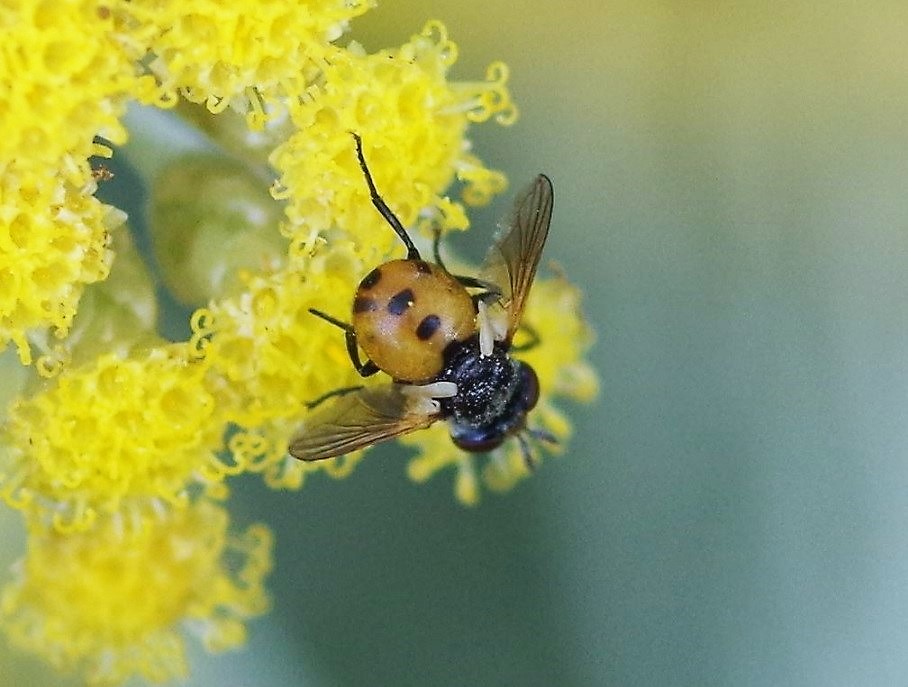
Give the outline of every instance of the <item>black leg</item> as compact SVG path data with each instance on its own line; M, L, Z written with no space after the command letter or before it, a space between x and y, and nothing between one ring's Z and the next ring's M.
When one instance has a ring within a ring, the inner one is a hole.
M307 409L311 410L315 408L331 398L348 394L364 388L362 385L355 385L357 386L341 387L328 392L305 404Z
M488 304L492 303L500 298L502 294L498 291L485 291L471 295L475 311L478 312L478 306L480 302L485 302Z
M559 443L556 437L544 430L527 428L525 431L532 437L537 440L556 445Z
M448 271L440 255L441 227L436 224L433 228L433 256L436 263L447 272Z
M536 467L536 461L532 454L529 444L523 434L523 432L519 432L516 436L518 440L523 458L527 469L531 472L535 471Z
M340 328L346 332L349 331L353 331L352 325L334 318L334 317L314 308L308 308L308 311L312 314Z
M451 275L463 286L467 288L477 288L484 289L484 293L479 295L481 300L488 300L493 295L496 299L502 295L500 288L491 282L474 277L459 275ZM443 269L450 274L440 255L440 247L441 229L436 225L433 231L433 254L435 262ZM474 296L474 303L477 297Z
M407 260L421 260L420 254L398 218L387 205L378 193L364 157L361 138L358 134L351 132L355 140L357 157L370 191L371 199L373 204L403 242L407 249Z
M540 343L540 338L538 332L531 325L522 322L519 328L524 331L529 335L529 340L518 346L512 346L510 349L511 352L524 352L533 348Z
M496 284L478 278L460 275L452 275L462 285L467 288L480 288L485 290L491 294L495 294L500 297L502 294L501 290Z
M355 333L352 325L341 321L323 312L309 307L309 312L342 329L345 334L345 340L348 354L353 365L356 370L361 376L366 377L370 376L378 372L379 368L371 360L367 360L365 363L361 362L357 345Z
M353 365L358 373L363 377L368 377L377 373L379 369L372 360L366 360L365 363L361 362L354 332L351 328L345 332L345 338L347 351Z

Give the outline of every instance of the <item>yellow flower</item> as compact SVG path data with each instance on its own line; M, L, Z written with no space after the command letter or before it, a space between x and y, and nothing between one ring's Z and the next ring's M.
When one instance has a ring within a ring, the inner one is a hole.
M587 403L597 394L598 382L594 371L583 357L592 342L592 334L580 311L580 291L560 275L553 279L537 279L533 286L523 320L539 335L539 344L526 352L514 352L515 357L531 365L538 375L541 400L528 417L528 427L550 433L560 444L554 445L544 441L530 441L537 464L543 456L543 450L561 452L571 432L570 422L554 402L560 396ZM408 465L408 474L414 481L422 482L446 467L456 468L455 495L464 505L474 505L479 502L481 482L495 491L507 490L530 473L517 440L513 438L486 456L462 452L450 441L446 426L439 424L424 432L418 432L402 439L403 444L418 448L418 453ZM515 340L515 348L519 348L523 342L520 331Z
M540 344L517 356L529 364L536 370L542 390L555 396L564 397L580 402L590 402L598 392L598 382L596 373L584 357L593 341L593 334L583 317L580 309L581 291L567 280L566 275L558 273L554 278L538 278L533 286L523 320L539 334ZM523 332L519 331L513 343L518 348L524 343Z
M80 365L92 362L100 351L116 352L125 358L133 348L146 348L159 344L161 340L156 333L157 303L151 276L135 246L126 226L112 235L110 248L117 256L105 280L88 285L79 301L79 308L66 339L60 340L47 332L33 331L28 338L31 347L42 352L33 369L42 377L52 377L67 365Z
M61 174L66 178L81 167L93 152L93 138L98 135L115 144L124 142L127 134L120 121L128 94L137 91L140 79L137 55L130 53L121 42L112 14L98 0L7 0L0 11L0 24L3 28L3 49L0 53L0 92L3 100L0 109L0 158L4 166L12 160L18 168L27 165L27 173ZM68 155L81 162L71 170L65 162ZM83 174L69 179L78 189L83 181Z
M249 275L243 294L214 302L206 309L197 311L193 319L195 334L192 341L200 350L213 373L221 377L224 386L216 388L221 402L231 409L231 421L244 426L254 426L276 417L291 417L298 414L303 404L337 385L340 363L348 363L341 332L311 315L306 308L316 307L349 309L353 290L365 266L355 257L350 243L332 243L332 248L310 260L306 272L284 269L269 275ZM341 382L355 374L351 368L341 373Z
M124 222L124 214L98 201L92 194L95 186L84 163L86 175L79 186L55 173L35 166L10 162L4 165L0 162L0 348L12 339L17 345L21 361L27 365L33 360L26 336L30 330L54 327L58 336L64 336L69 329L85 285L104 279L109 271L112 255L108 249L109 233Z
M308 261L308 270L283 269L270 275L249 275L242 295L217 301L193 315L193 345L203 354L215 381L210 384L219 406L229 420L241 429L229 442L237 468L264 473L270 484L299 487L305 471L320 470L337 471L333 463L304 464L286 457L287 440L305 410L305 403L340 385L352 383L355 373L349 363L341 332L308 313L308 307L326 308L341 313L349 310L353 287L365 268L348 241L338 241Z
M511 122L517 114L506 87L508 72L501 63L490 66L488 81L476 83L447 82L447 72L456 59L457 49L440 23L431 21L424 30L400 48L367 55L351 51L335 59L324 71L323 78L289 110L298 131L275 150L270 159L280 175L276 196L288 199L286 234L293 240L292 255L305 256L317 248L327 229L341 229L355 241L363 258L372 263L387 255L397 240L369 202L369 193L352 150L351 131L361 135L365 154L380 191L405 226L411 226L426 212L445 228L466 228L466 216L461 206L440 195L456 177L467 185L464 196L473 204L483 203L506 188L503 174L487 169L469 152L465 136L469 123L495 116L503 123Z
M119 518L106 519L89 533L66 534L32 523L29 533L28 554L15 566L14 579L0 594L0 621L12 644L43 656L60 670L84 672L90 684L119 684L134 675L156 683L187 676L183 630L196 635L211 652L230 649L244 642L246 620L266 612L270 603L262 582L271 569L271 534L266 527L256 524L237 536L229 534L227 511L204 500L187 509L167 513L137 529L125 529Z
M371 2L344 0L321 3L291 3L262 0L256 3L223 3L212 0L142 2L83 0L10 0L0 11L4 42L0 57L0 228L0 347L13 340L25 365L33 361L27 337L53 326L58 336L65 337L85 284L104 279L111 263L106 234L123 220L93 197L95 189L88 160L91 155L110 156L110 148L95 141L99 137L112 144L123 144L127 136L120 119L130 98L164 107L175 105L178 93L215 111L231 105L250 111L250 122L263 123L266 105L275 105L279 96L295 95L305 89L327 56L339 50L332 45L352 18L367 10Z
M85 284L105 279L112 258L107 249L108 232L123 222L122 214L94 199L95 185L87 159L92 155L109 155L109 149L94 142L99 135L111 143L124 143L127 134L119 121L129 93L141 91L138 62L121 45L111 16L95 1L62 1L11 0L0 11L0 25L3 29L3 48L0 52L0 187L0 348L13 339L24 364L32 362L27 333L52 327L60 337L66 334Z
M223 426L219 408L204 383L206 365L190 355L186 344L174 344L131 357L105 353L89 364L64 371L33 396L13 402L1 437L8 450L1 460L2 494L10 505L52 519L59 529L85 529L100 515L123 514L143 518L167 504L185 504L191 484L214 487L228 469L215 456L221 444Z
M205 104L213 114L231 106L250 114L249 124L260 127L268 113L266 106L276 107L278 96L296 95L307 88L309 78L329 56L339 51L330 44L343 33L350 19L363 13L374 3L369 0L340 0L288 2L284 0L258 0L228 3L217 0L156 0L143 2L118 3L130 38L156 56L149 65L164 92L175 101L177 92L189 101Z

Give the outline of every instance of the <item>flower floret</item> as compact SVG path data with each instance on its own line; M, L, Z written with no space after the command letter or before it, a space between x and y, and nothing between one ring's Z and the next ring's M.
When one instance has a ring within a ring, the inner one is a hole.
M97 515L126 509L147 510L155 503L182 504L189 485L197 481L216 482L226 469L216 460L223 430L214 396L204 387L205 364L190 355L186 344L175 344L132 357L111 353L100 356L94 363L67 370L34 396L13 402L2 439L9 449L0 470L4 485L2 495L13 505L39 513L52 514L59 527L88 527Z
M14 568L15 577L0 594L0 621L13 644L46 657L57 669L83 672L89 684L119 684L134 675L156 683L187 675L183 628L197 635L209 650L218 651L235 647L244 641L246 620L267 611L270 602L262 583L271 568L271 533L258 524L238 535L229 534L227 511L205 500L190 507L147 522L143 528L124 532L116 518L103 520L92 532L63 534L35 523L30 529L28 554Z

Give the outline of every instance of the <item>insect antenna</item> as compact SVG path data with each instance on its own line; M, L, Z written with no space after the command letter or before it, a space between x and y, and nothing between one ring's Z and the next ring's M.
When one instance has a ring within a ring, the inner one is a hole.
M360 167L363 172L370 191L371 200L373 204L403 242L407 250L407 260L422 260L421 255L400 221L378 193L367 164L363 153L361 137L354 132L350 132L355 140L356 151Z

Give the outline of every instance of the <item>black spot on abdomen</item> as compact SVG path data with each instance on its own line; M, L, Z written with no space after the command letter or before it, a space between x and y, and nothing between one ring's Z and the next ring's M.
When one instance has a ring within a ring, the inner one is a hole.
M387 307L388 312L393 315L398 316L402 315L414 302L414 295L412 290L407 288L394 295L389 301Z
M380 280L382 276L380 268L375 268L361 281L360 288L369 290L374 287Z
M432 314L425 317L417 327L416 334L419 339L424 341L430 339L440 326L441 322L440 318L436 315Z
M426 262L422 260L415 260L414 264L417 271L423 274L431 274L431 266Z
M366 297L361 296L354 298L353 309L354 313L370 312L378 309L378 305L374 299Z

